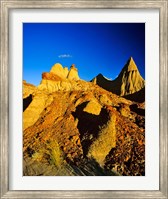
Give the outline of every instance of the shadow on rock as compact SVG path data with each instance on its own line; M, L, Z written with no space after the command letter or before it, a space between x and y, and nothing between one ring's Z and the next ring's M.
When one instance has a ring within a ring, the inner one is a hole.
M32 95L31 93L28 97L23 99L23 113L25 111L32 101Z
M138 108L137 104L134 104L130 105L130 110L138 114L138 115L145 116L145 110L140 108Z
M107 112L107 110L102 108L100 114L98 115L96 115L83 111L84 107L86 106L88 102L84 102L76 108L76 110L72 115L79 120L78 121L77 127L80 133L81 144L82 144L84 156L87 155L89 147L92 143L98 136L98 133L103 125L106 124L109 118L109 116Z

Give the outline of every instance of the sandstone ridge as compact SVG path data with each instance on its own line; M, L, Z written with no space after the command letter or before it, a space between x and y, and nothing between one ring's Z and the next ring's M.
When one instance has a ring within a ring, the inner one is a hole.
M47 72L43 73L42 76L42 80L39 86L38 87L39 90L45 90L49 92L53 92L61 90L65 91L74 90L76 86L77 87L77 85L76 81L79 81L80 79L78 75L78 70L73 63L69 71L67 67L65 67L63 68L61 64L58 63L53 66L52 67L49 73ZM79 89L80 88L76 88L77 89Z
M59 63L57 63L53 66L52 67L50 71L51 74L54 74L64 79L77 80L79 80L80 79L78 75L78 70L75 66L75 64L72 64L70 68L70 69L69 71L67 67L62 68L64 67Z

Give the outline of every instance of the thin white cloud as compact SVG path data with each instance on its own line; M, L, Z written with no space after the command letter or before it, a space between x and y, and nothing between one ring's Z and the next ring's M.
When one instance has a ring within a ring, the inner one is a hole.
M73 57L69 54L62 54L57 56L60 58L69 58Z

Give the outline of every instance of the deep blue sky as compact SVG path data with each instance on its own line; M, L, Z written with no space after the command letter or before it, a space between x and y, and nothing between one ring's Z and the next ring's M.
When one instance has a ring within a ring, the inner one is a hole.
M56 63L60 63L64 66L70 67L74 63L78 69L80 78L89 81L98 74L100 73L109 78L115 79L131 55L132 56L143 78L145 78L145 23L23 23L23 79L30 83L37 85L40 83L42 72L49 72L52 66Z

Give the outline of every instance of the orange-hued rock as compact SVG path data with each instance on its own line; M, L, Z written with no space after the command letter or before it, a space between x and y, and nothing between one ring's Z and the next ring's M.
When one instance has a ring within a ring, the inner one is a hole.
M30 126L31 126L39 119L40 115L45 108L52 102L53 98L52 96L49 96L43 93L36 93L32 100L30 104L25 110L23 113L23 119L24 117L23 124L23 130L29 127Z
M79 90L81 89L81 85L76 81L80 81L80 79L78 75L78 71L74 64L73 63L69 71L67 67L63 68L61 64L57 63L51 69L49 73L48 72L44 72L42 75L42 80L40 84L37 88L40 90L45 91L47 91L51 93L57 91L66 91L75 90Z
M23 81L23 99L26 98L36 91L37 88L32 84L27 83L24 79Z
M80 79L78 75L78 71L74 64L73 64L70 69L69 74L68 72L67 78L70 80L79 80Z
M93 98L92 100L87 103L83 110L85 112L89 113L90 114L99 115L101 111L101 106L97 101L97 100Z
M79 76L74 75L77 71L73 64L70 70L74 73L68 73L64 77L63 66L56 64L49 73L43 73L41 83L37 88L23 82L26 93L23 103L24 104L23 121L23 169L24 175L129 175L145 175L145 103L134 102L121 97L100 87L96 84L78 79L70 78ZM128 71L136 70L134 64L128 67Z
M56 91L70 91L71 89L71 83L68 81L64 80L58 81L59 80L46 79L42 79L42 80L40 84L39 86L38 84L38 89L42 91L46 91L52 93Z
M58 81L62 81L63 79L57 75L52 72L49 73L45 72L43 73L42 74L42 79L49 80Z
M64 79L66 79L66 78L70 80L78 80L80 79L78 75L78 70L75 66L75 64L72 64L70 69L69 71L67 67L63 68L64 67L60 64L58 63L56 64L51 68L50 73L52 73Z
M50 71L52 73L62 78L67 78L68 72L68 68L67 67L63 68L63 66L61 64L57 63L54 65L53 65Z

